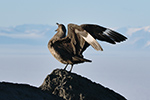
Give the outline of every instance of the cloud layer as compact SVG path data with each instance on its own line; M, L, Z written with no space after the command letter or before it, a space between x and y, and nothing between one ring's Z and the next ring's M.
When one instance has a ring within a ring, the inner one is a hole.
M14 27L10 27L0 28L0 44L4 44L2 43L8 44L15 43L15 44L19 43L32 44L36 45L41 44L46 44L49 39L55 34L55 31L53 31L57 28L56 26L42 25L24 24L26 25L21 25ZM150 26L146 26L144 27L140 27L136 28L130 27L124 27L122 31L121 28L118 28L117 31L123 34L128 37L127 41L125 42L126 46L125 50L126 49L131 47L134 48L140 48L138 49L145 48L150 48ZM12 42L7 42L10 41Z
M29 39L34 38L32 39L40 38L44 37L47 33L51 31L51 27L52 28L54 27L47 25L39 25L25 24L26 25L21 25L14 27L0 28L0 37L3 37L16 38L26 39L31 38Z

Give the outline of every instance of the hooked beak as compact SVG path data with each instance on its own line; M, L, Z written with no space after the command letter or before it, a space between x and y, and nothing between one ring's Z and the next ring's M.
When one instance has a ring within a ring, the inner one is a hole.
M55 23L58 25L59 25L59 23Z
M58 25L59 27L59 23L55 23ZM55 31L57 31L59 29L57 28Z

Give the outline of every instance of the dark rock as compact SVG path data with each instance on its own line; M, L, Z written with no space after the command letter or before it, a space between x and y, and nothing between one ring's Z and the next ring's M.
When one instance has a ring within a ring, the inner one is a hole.
M25 84L17 84L5 82L0 82L0 100L65 100L63 99L68 100L126 100L124 97L117 93L99 84L93 82L88 79L74 73L71 73L65 70L60 69L56 69L49 75L48 75L43 83L39 88L35 87Z
M41 88L41 90L43 90L47 91L51 94L53 94L63 98L66 100L127 100L124 97L117 93L112 90L109 89L99 84L93 82L88 79L74 73L71 73L65 70L59 69L55 69L51 74L47 76L43 83L39 88Z
M38 88L25 84L17 84L5 82L0 82L0 100L62 100L61 98L52 94L50 94L45 91L43 91Z

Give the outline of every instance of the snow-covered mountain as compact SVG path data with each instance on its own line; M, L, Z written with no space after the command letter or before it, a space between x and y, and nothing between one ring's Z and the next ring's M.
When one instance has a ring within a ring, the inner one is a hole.
M56 31L57 26L44 25L38 24L40 25L28 24L23 24L25 25L20 25L13 27L0 27L0 44L22 44L39 45L43 45L47 44L48 40L55 34L55 29ZM126 42L124 42L125 47L123 49L131 48L132 49L150 49L150 26L146 26L142 27L122 27L115 30L124 35L128 38ZM109 44L108 46L110 46Z
M118 31L125 34L128 38L127 42L128 44L128 46L132 46L132 48L137 49L150 49L150 26L147 26L143 27L133 27L135 28L131 27L126 27L117 29L117 31Z
M44 25L42 25L38 24L40 25L28 24L23 24L25 25L20 25L13 27L0 27L0 44L31 44L29 45L35 44L33 45L37 44L36 45L45 43L45 40L50 38L53 34L52 33L56 32L54 31L56 28L56 26Z

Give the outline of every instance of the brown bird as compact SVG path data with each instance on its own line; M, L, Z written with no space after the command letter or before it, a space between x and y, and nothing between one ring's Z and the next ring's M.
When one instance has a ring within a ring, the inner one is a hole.
M89 60L83 57L82 53L86 50L86 48L90 46L91 45L94 49L103 51L102 47L99 44L96 40L97 39L103 41L105 41L112 44L116 44L116 42L121 42L126 40L127 38L124 36L108 28L105 28L101 26L92 24L83 24L79 26L80 25L72 24L68 24L68 33L66 37L66 29L64 25L56 23L58 26L57 33L49 40L48 44L48 48L51 53L57 60L66 65L64 69L65 71L69 63L71 66L70 73L72 69L74 64L76 64L86 62L91 62L91 60Z

